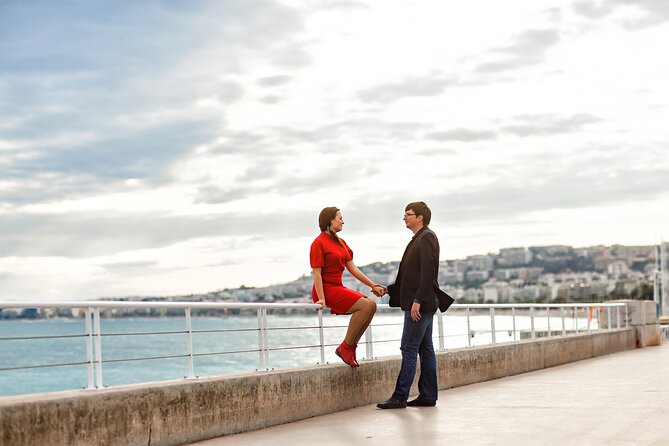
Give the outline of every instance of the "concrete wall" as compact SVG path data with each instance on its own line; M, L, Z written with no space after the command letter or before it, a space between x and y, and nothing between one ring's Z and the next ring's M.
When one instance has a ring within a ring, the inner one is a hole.
M625 300L613 301L627 303L627 312L620 308L620 325L624 326L626 323L636 329L637 347L642 348L650 346L660 346L662 341L660 325L657 316L657 306L655 302L651 301ZM601 327L608 328L608 316L605 310L600 313L599 322ZM618 316L612 308L611 323L612 327L618 327Z
M0 446L41 445L176 445L298 420L385 400L392 394L400 364L399 356L363 362L360 368L353 369L343 364L326 365L246 374L125 386L101 390L85 390L0 398ZM634 348L636 344L636 329L630 328L596 333L522 341L517 343L461 349L438 353L439 387L444 389L526 372Z

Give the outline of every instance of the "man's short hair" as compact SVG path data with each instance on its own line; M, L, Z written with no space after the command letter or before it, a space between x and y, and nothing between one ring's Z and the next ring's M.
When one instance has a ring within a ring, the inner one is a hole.
M423 215L423 224L426 226L430 224L431 218L431 211L425 202L419 201L417 202L413 202L408 204L405 209L405 212L411 210L417 215Z

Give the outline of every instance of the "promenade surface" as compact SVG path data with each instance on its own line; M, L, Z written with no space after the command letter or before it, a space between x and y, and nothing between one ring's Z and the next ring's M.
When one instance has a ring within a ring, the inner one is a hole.
M243 445L368 445L372 446L413 445L669 445L669 344L664 346L633 350L528 373L441 391L437 407L394 410L379 410L373 404L341 412L250 432L194 443L198 446ZM328 395L314 395L314 404Z

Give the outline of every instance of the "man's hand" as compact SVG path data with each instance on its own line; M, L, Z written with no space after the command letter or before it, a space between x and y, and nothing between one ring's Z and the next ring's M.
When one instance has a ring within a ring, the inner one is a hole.
M383 286L378 284L374 284L371 290L374 295L378 297L382 297L383 295L387 293L387 289Z
M420 311L420 305L422 304L414 302L412 305L411 310L411 317L414 322L418 322L421 318Z

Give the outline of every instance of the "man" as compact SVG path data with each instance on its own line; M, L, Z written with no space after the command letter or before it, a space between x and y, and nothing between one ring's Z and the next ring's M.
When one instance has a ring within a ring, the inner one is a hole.
M406 225L414 234L405 251L399 266L396 282L388 287L389 303L390 307L400 307L404 312L404 323L401 343L402 361L394 392L389 400L376 404L379 409L398 409L410 406L432 406L436 405L438 391L436 357L432 341L433 316L437 309L444 311L453 303L453 299L438 287L439 244L435 233L428 228L431 218L431 209L423 202L412 202L407 205L403 219ZM418 384L419 394L417 398L407 403L409 392L415 376L418 356L420 356L421 370Z

